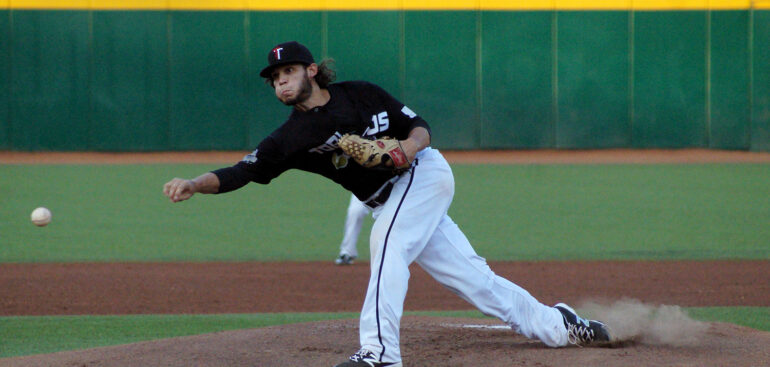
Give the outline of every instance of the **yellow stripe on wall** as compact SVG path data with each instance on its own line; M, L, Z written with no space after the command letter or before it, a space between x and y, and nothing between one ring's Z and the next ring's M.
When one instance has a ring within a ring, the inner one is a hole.
M85 9L128 10L250 10L260 11L303 10L311 11L324 10L707 10L752 9L752 0L370 0L366 1L356 0L296 0L292 1L280 0L0 0L0 8L21 9ZM754 9L770 9L770 0L754 0Z

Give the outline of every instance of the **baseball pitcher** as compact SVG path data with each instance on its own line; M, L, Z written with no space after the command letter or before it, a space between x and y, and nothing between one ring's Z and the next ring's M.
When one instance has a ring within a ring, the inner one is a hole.
M337 367L403 366L398 333L408 284L410 263L415 262L440 283L488 315L495 316L526 337L537 339L552 347L564 346L570 343L585 344L610 340L608 328L602 322L582 319L568 306L561 303L552 307L539 302L524 289L494 273L483 258L477 255L465 235L447 214L454 194L454 178L449 165L439 151L430 147L431 131L428 123L408 107L374 84L360 81L334 83L334 72L323 63L316 64L309 49L296 42L278 44L267 54L268 65L260 73L268 82L281 102L293 108L286 122L259 143L254 151L232 166L205 173L191 180L176 178L165 184L163 193L173 202L187 200L196 193L219 194L238 189L251 182L266 184L289 169L298 169L318 174L330 179L350 191L372 211L375 219L370 237L370 278L360 317L360 349Z

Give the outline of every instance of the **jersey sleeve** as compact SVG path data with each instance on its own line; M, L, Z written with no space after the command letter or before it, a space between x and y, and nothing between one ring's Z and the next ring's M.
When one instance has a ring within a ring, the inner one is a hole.
M417 127L423 127L431 134L430 126L423 118L418 115L407 106L395 98L382 88L374 84L369 84L369 88L385 108L389 119L396 136L395 137L399 139L406 139L411 131Z
M257 148L251 153L247 155L239 162L232 166L219 169L212 171L218 178L220 182L218 193L223 193L235 190L240 188L251 182L263 184L267 184L273 179L277 177L288 169L287 160L275 138L271 135L260 143Z

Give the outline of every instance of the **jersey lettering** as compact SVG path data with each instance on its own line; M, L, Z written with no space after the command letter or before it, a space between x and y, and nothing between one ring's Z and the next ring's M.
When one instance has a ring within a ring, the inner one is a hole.
M256 163L257 161L257 157L258 149L255 149L253 152L245 156L244 157L242 160L243 162L248 163Z
M335 150L338 148L337 141L341 138L341 134L339 132L335 132L332 136L325 141L325 143L309 150L308 152L313 153L323 154L325 152L330 152Z
M414 118L418 115L415 113L410 109L406 106L404 106L401 111L404 114L410 118Z
M389 126L389 119L386 111L384 111L372 116L372 125L368 127L364 132L362 136L366 136L375 135L382 132L388 130Z

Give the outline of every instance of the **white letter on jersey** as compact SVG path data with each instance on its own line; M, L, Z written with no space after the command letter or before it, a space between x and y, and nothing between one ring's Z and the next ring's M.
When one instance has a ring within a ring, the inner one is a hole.
M333 151L337 149L337 142L342 135L338 132L334 132L336 133L329 138L325 143L309 150L309 152L322 154L325 152L329 152Z
M255 163L257 160L257 155L258 149L254 149L256 150L245 156L244 157L242 160L243 162L248 163Z
M364 132L362 136L375 135L378 133L386 131L389 127L389 120L386 110L376 115L372 115L372 126L368 127Z
M415 118L417 115L410 109L406 106L404 106L401 111L403 113L409 117L410 118Z

